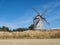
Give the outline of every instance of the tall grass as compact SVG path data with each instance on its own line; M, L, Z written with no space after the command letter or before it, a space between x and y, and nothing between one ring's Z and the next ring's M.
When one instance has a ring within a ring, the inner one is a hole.
M20 32L0 32L0 39L12 39L10 38L17 39L45 39L56 38L60 38L60 30L47 30L43 31L45 30L38 31L40 30L35 31L29 30L28 31Z

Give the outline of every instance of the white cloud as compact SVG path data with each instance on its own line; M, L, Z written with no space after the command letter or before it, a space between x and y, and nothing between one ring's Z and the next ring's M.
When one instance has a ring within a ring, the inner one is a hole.
M5 26L10 28L11 29L16 28L18 26L13 23L4 22L0 22L0 26Z

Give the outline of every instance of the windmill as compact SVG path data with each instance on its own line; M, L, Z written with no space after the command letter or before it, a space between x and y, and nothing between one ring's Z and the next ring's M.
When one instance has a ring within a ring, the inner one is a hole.
M37 13L37 17L36 15L35 18L33 20L34 25L34 29L37 30L44 29L43 26L43 22L45 22L49 25L51 25L47 22L46 18L43 17L43 16L47 10L46 8L42 13L39 13L35 8L31 8Z

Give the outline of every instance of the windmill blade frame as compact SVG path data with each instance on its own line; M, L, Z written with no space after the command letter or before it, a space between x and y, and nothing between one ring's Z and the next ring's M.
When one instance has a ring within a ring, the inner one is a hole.
M39 16L40 14L35 8L32 8Z
M47 18L43 18L44 21L49 25L51 24L49 23L48 22L46 19Z
M47 12L48 8L46 8L42 13L41 15L42 15L46 14L44 13Z
M39 29L37 30L42 29L43 29L43 22L47 22L45 23L48 24L50 26L49 22L46 20L47 19L43 17L43 16L47 10L47 8L41 13L39 13L35 8L31 8L37 13L37 16L33 19L34 25L34 29Z

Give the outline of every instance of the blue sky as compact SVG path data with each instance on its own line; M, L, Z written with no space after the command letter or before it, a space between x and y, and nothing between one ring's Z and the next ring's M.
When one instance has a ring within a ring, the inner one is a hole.
M48 8L47 12L43 15L50 24L50 29L51 28L60 28L60 0L0 0L0 27L5 26L10 28L11 29L19 28L20 27L25 27L23 28L27 27L26 28L33 23L33 20L34 16L38 15L32 10L32 7L36 7L34 8L37 9L40 13L45 9L46 9L47 6ZM46 24L44 24L45 28L49 28L49 26Z

